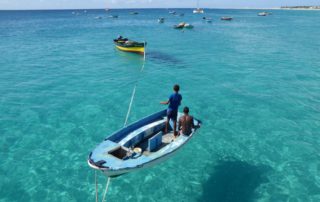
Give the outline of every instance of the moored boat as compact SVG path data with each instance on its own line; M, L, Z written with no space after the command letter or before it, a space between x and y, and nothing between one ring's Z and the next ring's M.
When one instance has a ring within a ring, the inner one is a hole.
M193 13L196 14L203 14L204 12L204 10L203 9L199 7L199 0L197 0L197 8L193 10Z
M116 15L110 15L109 18L118 18L120 16Z
M178 25L174 25L174 29L183 29L186 23L184 22L179 23Z
M269 14L266 12L262 12L258 13L258 16L267 16Z
M170 122L170 129L168 133L163 132L167 118L167 110L163 110L142 119L114 133L97 146L90 154L88 160L88 164L91 168L102 171L107 177L114 177L137 170L152 166L164 161L174 154L192 138L199 127L200 129L201 121L194 119L194 125L196 126L189 135L182 134L175 138L172 131L173 122ZM178 118L183 115L180 112Z
M231 17L221 17L221 20L230 21L234 19Z
M190 29L194 28L194 26L188 23L182 22L177 25L174 25L174 29L184 29L182 28Z
M194 12L192 13L197 14L203 14L204 12L204 10L200 8L198 8L192 11Z
M184 28L190 29L194 28L194 26L188 23L185 23Z
M146 43L144 42L138 42L130 40L121 36L116 39L114 39L114 43L117 49L121 50L122 51L136 53L140 54L144 54L145 50Z

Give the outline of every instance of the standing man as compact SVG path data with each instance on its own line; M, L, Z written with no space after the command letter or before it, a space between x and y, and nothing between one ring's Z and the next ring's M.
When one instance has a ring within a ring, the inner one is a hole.
M179 120L178 129L182 131L179 132L185 135L190 135L192 133L192 129L195 128L194 123L193 117L189 115L189 109L188 107L184 107L184 111L183 109L184 114L183 116L179 118Z
M177 117L179 105L181 104L182 97L179 93L180 88L177 84L173 86L174 93L170 95L169 100L167 101L160 102L160 104L168 105L169 104L167 111L167 118L165 132L166 134L168 131L168 127L170 119L173 121L174 125L173 132L174 130L174 136L177 136L176 126L177 122Z

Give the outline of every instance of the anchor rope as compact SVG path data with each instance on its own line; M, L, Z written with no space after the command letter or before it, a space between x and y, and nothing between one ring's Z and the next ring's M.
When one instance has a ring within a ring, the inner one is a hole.
M98 183L97 174L97 170L95 170L95 184L96 198L96 202L98 202Z
M108 177L105 190L103 195L102 202L105 202L106 197L108 189L111 179L112 178Z
M126 117L124 124L124 128L127 124L127 122L131 111L132 105L136 90L137 84L135 84L132 94L131 99L129 105L129 106Z
M133 100L135 96L136 90L137 85L139 80L137 79L134 87L133 90L129 105L129 106L125 120L124 124L124 128L127 124L127 122L131 111ZM140 70L140 72L143 72L145 64L146 56L146 43L144 42L145 51L144 52L143 62L142 66Z
M124 127L128 124L127 123L131 110L133 101L135 96L137 85L139 80L137 79L134 87L133 90L129 105L125 120L123 128ZM103 195L102 202L105 202L106 198L106 197L110 183L111 179L112 178L108 177L104 193ZM146 42L144 42L145 52L144 50L143 62L142 66L140 70L140 72L143 72L145 66L146 54ZM95 175L96 193L96 202L98 202L98 184L97 175L97 171L95 171Z

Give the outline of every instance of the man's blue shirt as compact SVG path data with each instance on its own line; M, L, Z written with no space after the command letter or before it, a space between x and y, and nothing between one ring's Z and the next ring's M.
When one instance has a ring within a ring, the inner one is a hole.
M178 93L172 93L174 94L170 95L169 100L169 104L168 109L172 111L177 111L180 104L181 104L182 96Z

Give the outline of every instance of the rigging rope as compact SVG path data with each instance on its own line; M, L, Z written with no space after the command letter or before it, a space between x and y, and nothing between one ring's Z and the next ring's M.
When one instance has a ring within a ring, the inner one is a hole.
M131 111L132 105L135 95L137 85L138 81L139 80L137 80L133 89L132 95L130 101L128 110L126 116L124 124L124 128L127 124L127 122ZM106 197L108 190L108 188L110 184L111 179L112 178L108 177L105 190L103 195L102 202L105 202ZM98 184L97 175L97 171L95 171L95 175L96 193L96 202L98 202ZM144 52L143 63L141 68L140 71L141 73L144 69L146 57L146 42L144 42L145 51Z

